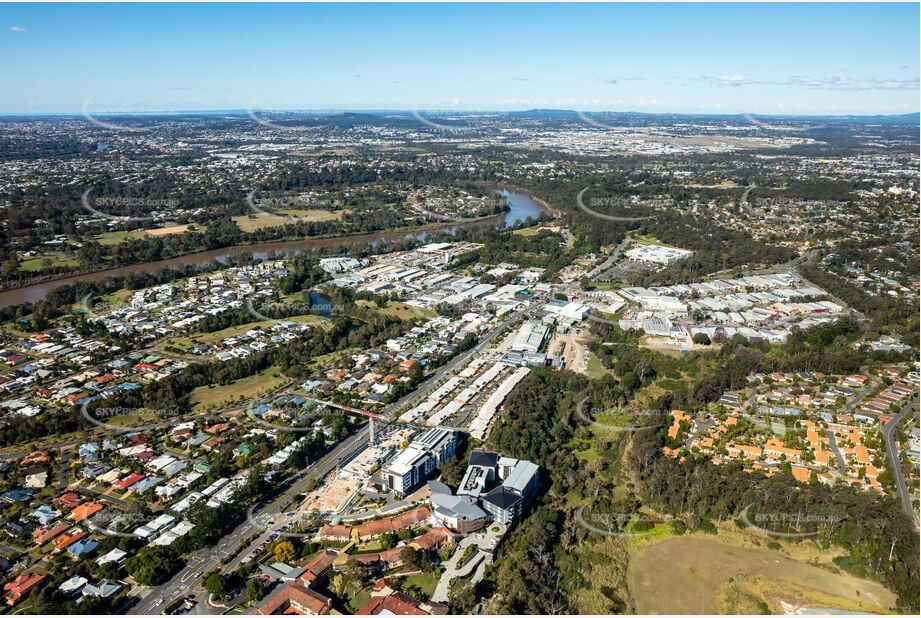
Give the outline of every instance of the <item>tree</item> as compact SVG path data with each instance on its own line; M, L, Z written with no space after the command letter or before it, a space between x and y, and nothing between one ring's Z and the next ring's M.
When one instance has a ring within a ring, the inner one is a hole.
M428 573L434 567L432 560L425 551L407 545L400 553L400 558L404 565L413 569L417 569Z
M263 598L265 594L264 582L261 578L255 577L257 578L252 578L247 581L246 592L247 600L251 603L257 602Z
M692 339L693 343L700 345L704 345L708 346L712 344L709 336L705 333L699 332L694 335Z
M365 582L369 575L369 567L355 560L350 560L346 564L341 573L333 577L333 588L337 595L354 595L363 587Z
M209 593L217 597L222 598L226 593L226 581L223 575L219 571L214 571L207 576L204 580L204 587Z
M379 542L382 548L386 550L395 547L397 539L393 533L386 533L380 536Z
M294 560L296 556L296 551L294 545L291 541L280 541L273 547L273 554L277 562L289 563Z
M181 564L175 551L168 547L158 546L147 546L126 562L126 568L133 579L139 584L148 586L156 584L175 572Z

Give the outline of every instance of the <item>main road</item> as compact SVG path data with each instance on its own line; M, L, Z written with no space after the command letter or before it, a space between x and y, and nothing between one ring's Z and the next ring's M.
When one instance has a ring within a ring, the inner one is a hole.
M255 511L228 534L221 538L215 546L198 550L188 557L186 565L169 580L155 587L127 613L134 615L159 613L162 607L181 596L193 593L197 595L201 592L196 583L202 574L219 567L222 561L232 555L239 544L253 535L259 534L259 538L243 549L227 565L227 572L239 564L240 558L272 533L271 527L262 523L274 514L297 494L302 493L310 482L322 479L345 460L349 459L365 448L368 438L368 429L364 428L337 444L326 454L295 477L284 491L270 502Z
M185 567L167 581L155 587L128 612L132 615L155 614L176 598L190 594L198 600L197 611L206 611L205 594L197 582L203 574L221 566L222 561L232 555L240 543L256 535L254 539L236 553L221 570L225 573L232 572L247 555L258 549L273 533L273 526L266 523L279 513L292 498L305 491L310 482L320 481L341 464L353 458L366 447L369 439L369 430L367 426L337 444L326 454L295 477L288 487L270 502L255 511L228 534L221 538L215 546L198 550L189 556ZM531 309L523 314L513 314L491 330L471 349L457 356L440 368L416 390L384 408L381 414L389 416L427 396L442 378L454 372L474 355L488 345L518 318L532 316L536 310Z
M916 393L910 400L903 405L902 409L885 424L883 431L888 456L895 484L901 500L903 509L917 527L917 524L911 502L911 497L903 474L899 457L898 446L894 438L895 432L898 425L905 417L913 413L918 403L918 397Z

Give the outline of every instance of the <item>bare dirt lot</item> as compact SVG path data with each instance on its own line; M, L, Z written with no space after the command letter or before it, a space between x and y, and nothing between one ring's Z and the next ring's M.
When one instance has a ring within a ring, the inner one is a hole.
M547 348L549 355L555 358L559 354L561 357L565 368L573 371L577 373L585 373L587 368L587 363L588 355L586 354L587 348L583 336L577 335L575 329L566 334L555 333Z

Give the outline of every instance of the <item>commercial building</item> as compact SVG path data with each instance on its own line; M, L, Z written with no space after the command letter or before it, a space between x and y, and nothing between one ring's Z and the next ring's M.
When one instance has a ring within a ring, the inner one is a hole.
M447 487L441 484L430 484L433 493L430 498L435 522L458 532L467 533L484 527L488 519L503 524L510 524L517 520L536 493L539 485L539 467L532 462L505 457L486 451L471 451L468 468L455 496L448 493Z
M450 457L454 454L458 442L456 432L446 429L434 428L429 430L416 439L393 460L386 467L383 474L388 489L399 495L404 496L410 493L424 481Z
M511 523L519 517L525 505L530 501L537 489L539 481L539 467L531 462L525 461L506 460L505 465L500 465L500 479L503 472L510 469L502 484L483 496L481 503L483 507L495 521L505 524Z
M659 245L643 245L631 249L625 252L625 256L629 259L636 261L665 265L668 265L686 258L692 254L692 251Z

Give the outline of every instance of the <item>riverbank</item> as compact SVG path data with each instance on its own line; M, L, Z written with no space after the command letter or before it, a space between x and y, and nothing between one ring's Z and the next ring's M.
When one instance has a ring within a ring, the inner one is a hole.
M439 233L455 234L458 230L475 229L482 227L510 228L524 222L529 216L536 220L538 211L546 208L525 194L509 192L510 208L503 212L474 219L428 224L392 230L337 236L321 236L290 240L282 240L232 246L183 254L160 260L107 268L85 270L77 273L65 273L54 275L0 291L0 308L37 302L45 298L53 290L64 286L82 282L89 283L101 282L110 277L119 278L135 273L204 265L216 261L223 261L232 256L251 254L256 259L267 259L273 255L288 257L306 252L319 253L326 251L333 253L358 246L375 246L381 243L411 240L423 241L427 236Z
M295 240L281 240L253 244L237 245L183 254L160 260L58 275L0 291L0 307L36 302L43 299L49 292L63 286L81 282L99 282L111 277L121 278L137 272L154 271L171 268L181 268L191 265L200 265L250 253L257 259L266 259L271 255L289 256L301 253L363 246L374 246L380 243L411 239L423 240L426 235L444 231L452 234L456 228L474 228L480 225L488 226L499 222L506 214L500 213L464 223L449 222L429 224L389 231L337 236L321 236Z

